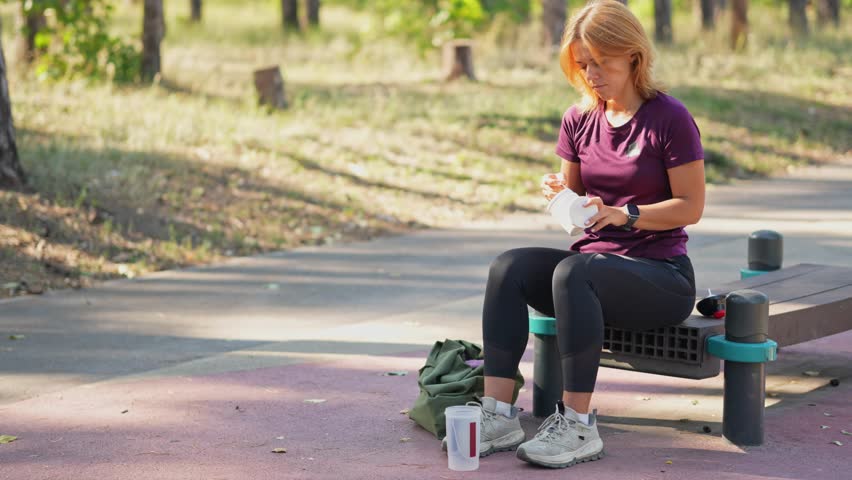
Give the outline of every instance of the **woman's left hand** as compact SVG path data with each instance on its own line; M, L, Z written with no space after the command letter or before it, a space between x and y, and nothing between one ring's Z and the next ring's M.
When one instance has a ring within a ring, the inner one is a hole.
M608 225L612 225L618 227L625 225L628 220L627 214L622 208L609 206L605 205L600 197L589 197L584 206L588 207L594 205L598 207L598 212L585 223L587 227L592 225L591 232L597 232Z

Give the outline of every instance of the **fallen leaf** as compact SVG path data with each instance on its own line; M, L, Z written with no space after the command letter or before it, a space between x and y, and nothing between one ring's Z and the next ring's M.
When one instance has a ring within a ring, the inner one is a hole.
M126 409L124 410L120 413L125 414L129 412L130 411Z
M845 435L849 435L852 436L852 432L850 432L845 430L841 430L841 434Z
M326 399L306 399L305 398L304 403L314 404L318 404L326 402Z
M284 438L284 436L279 436L275 438L278 440L283 440Z
M699 401L697 400L692 400L692 405L698 405L699 403Z
M519 391L519 393L523 393L527 392L527 389L525 388L521 388Z
M830 427L831 426L824 425L820 425L820 429L829 429Z
M275 448L270 451L273 453L287 453L287 452L286 448Z
M398 413L403 414L408 414L410 411L410 409L406 409L408 408L402 410Z
M828 412L824 412L823 415L827 417L833 417L834 415Z
M400 439L400 442L405 443L409 442L412 439L408 437L404 437Z
M819 376L820 372L818 371L805 371L802 373L806 376L814 377Z
M25 339L27 337L24 335L18 335L12 334L14 335L9 335L9 340L13 340L12 341Z
M409 373L406 371L390 371L382 374L382 376L405 376Z
M841 446L845 445L841 442L836 440L834 441L833 441L830 443L837 445L837 446Z
M670 460L666 460L668 461L664 462L668 465L672 465L674 463Z
M0 444L7 444L12 442L18 439L18 437L9 435L0 435Z
M276 283L269 283L264 287L268 290L278 290L280 289L280 285Z

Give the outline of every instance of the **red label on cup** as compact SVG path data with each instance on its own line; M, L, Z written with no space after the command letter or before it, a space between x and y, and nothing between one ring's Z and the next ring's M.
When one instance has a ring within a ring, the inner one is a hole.
M469 425L470 432L469 436L470 440L470 452L469 456L472 458L478 456L478 448L476 434L476 426L477 426L475 422L471 422Z

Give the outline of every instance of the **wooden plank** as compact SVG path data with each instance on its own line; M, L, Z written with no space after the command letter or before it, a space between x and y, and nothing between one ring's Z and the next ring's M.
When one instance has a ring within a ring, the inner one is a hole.
M780 275L780 271L767 274L726 285L717 290L721 293L727 293L744 288L757 290L765 293L773 304L823 292L845 286L852 285L852 268L840 267L803 265L801 269L798 265L790 269L795 271Z
M852 285L842 288L807 297L803 299L770 306L769 337L781 346L791 345L843 332L852 329Z

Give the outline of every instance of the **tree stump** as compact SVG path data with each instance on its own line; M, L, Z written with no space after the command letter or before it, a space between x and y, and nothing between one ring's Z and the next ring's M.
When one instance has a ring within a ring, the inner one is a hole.
M473 81L477 80L474 72L473 61L473 42L470 40L453 40L446 42L443 46L443 76L446 81L451 81L463 75Z
M287 103L285 94L283 77L278 66L274 66L254 71L254 82L258 95L258 101L259 105L268 105L274 108L283 109L287 108Z
M153 80L161 70L161 63L160 44L165 35L165 24L162 0L145 0L143 12L143 27L142 38L143 48L141 62L141 75L144 80L149 81Z

